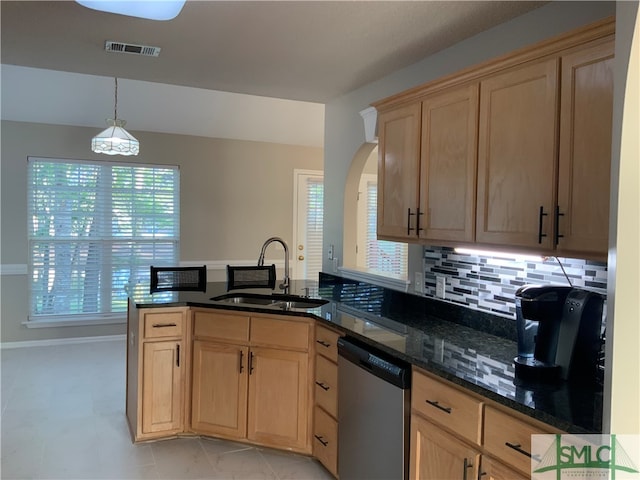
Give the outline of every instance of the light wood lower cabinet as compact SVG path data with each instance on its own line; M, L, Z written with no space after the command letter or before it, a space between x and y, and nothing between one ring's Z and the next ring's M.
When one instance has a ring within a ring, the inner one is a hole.
M208 434L233 439L245 439L253 443L305 453L311 453L311 377L309 357L311 338L311 325L308 319L290 319L266 315L250 316L243 312L227 312L199 309L193 311L193 374L191 400L191 430L195 433Z
M411 415L411 439L410 480L462 479L469 480L478 478L478 470L480 458L480 452L418 415Z
M250 440L271 446L291 448L300 451L307 451L309 445L308 430L309 395L308 353L256 347L251 349L249 355L248 436Z
M508 467L496 460L484 455L481 460L480 474L478 478L484 480L526 480L530 477L522 475L522 474Z
M180 366L180 350L183 342L177 341L164 341L162 342L145 342L143 346L142 423L142 433L171 432L181 432L183 427L183 408L184 394L183 389L184 373L184 366Z
M465 479L521 480L527 478L531 468L531 434L562 433L557 430L504 407L494 404L491 400L415 368L412 379L412 402L410 456L410 479L415 480Z
M130 306L128 319L127 360L127 386L126 413L130 431L134 441L157 439L182 433L185 428L185 391L188 383L189 355L186 339L187 308L139 309Z
M219 434L230 437L245 438L247 434L247 418L248 372L246 365L248 354L248 347L235 345L228 345L195 340L193 351L193 372L191 428L195 431L214 435Z

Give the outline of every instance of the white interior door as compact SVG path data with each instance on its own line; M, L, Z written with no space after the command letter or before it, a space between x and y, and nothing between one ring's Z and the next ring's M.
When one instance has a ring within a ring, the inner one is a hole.
M294 244L292 250L293 261L291 274L294 279L302 279L317 280L322 267L323 207L323 171L294 170Z

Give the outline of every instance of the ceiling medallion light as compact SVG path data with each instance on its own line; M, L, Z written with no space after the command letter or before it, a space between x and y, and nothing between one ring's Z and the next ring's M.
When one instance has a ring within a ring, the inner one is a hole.
M122 15L146 19L161 21L170 20L174 18L181 12L186 0L81 0L76 0L77 3L85 7L95 10Z
M126 123L126 121L117 118L117 103L118 81L115 77L115 91L114 118L105 120L109 127L97 135L92 139L91 146L93 152L111 155L138 155L139 151L139 143L137 139L130 134L123 128Z

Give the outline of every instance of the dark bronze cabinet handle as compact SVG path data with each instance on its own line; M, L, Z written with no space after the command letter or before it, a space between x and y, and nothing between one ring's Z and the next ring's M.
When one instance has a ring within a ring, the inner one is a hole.
M329 442L324 440L322 436L314 435L314 436L322 445L326 447L327 446Z
M322 340L316 340L316 342L324 347L328 348L332 345L331 344L326 342Z
M328 386L321 382L315 381L316 385L320 386L323 390L328 391L330 388L330 386Z
M243 371L243 351L241 350L239 350L239 373L242 373Z
M473 463L466 458L464 458L463 467L463 480L466 480L467 478L467 474L468 468L472 467L473 465Z
M544 207L540 205L539 214L539 224L538 239L538 243L541 244L542 242L542 238L548 236L542 232L543 222L543 217L547 216L548 214L544 212Z
M251 375L254 369L253 362L254 355L253 352L250 352L249 355L249 374Z
M162 328L170 327L174 327L178 326L174 323L165 323L161 324L152 324L153 328Z
M420 211L419 207L417 210L416 219L416 232L419 237L419 232L423 230L424 229L420 227L420 216L424 215L424 213Z
M409 207L407 210L407 235L411 235L410 234L412 230L413 232L414 228L411 228L411 216L416 215L415 213L411 213L411 209Z
M426 403L439 409L449 414L451 414L452 409L449 407L444 407L437 402L438 401L425 400Z
M564 213L560 213L560 211L559 206L556 206L555 217L555 245L557 246L559 243L559 239L565 237L559 233L559 222L560 218L558 217L564 216Z
M180 365L180 346L178 343L176 346L176 366L179 367Z

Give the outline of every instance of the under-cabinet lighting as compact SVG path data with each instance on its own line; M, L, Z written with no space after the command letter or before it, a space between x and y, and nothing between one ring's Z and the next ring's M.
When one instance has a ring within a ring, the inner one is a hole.
M453 250L457 253L481 256L504 258L516 260L521 261L542 261L546 258L538 255L523 254L519 254L508 252L495 251L475 249L463 248L456 248Z

